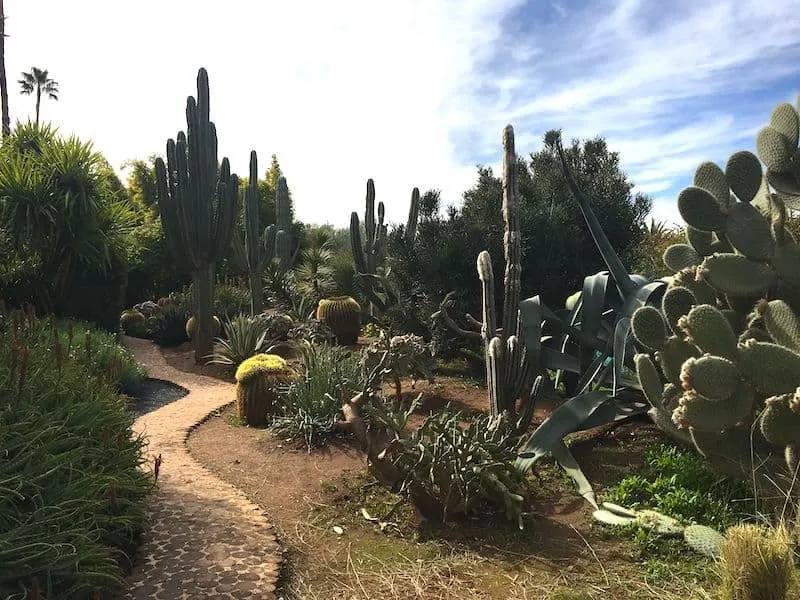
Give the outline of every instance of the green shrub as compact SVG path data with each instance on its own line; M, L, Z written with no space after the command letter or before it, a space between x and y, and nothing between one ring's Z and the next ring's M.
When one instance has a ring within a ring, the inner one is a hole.
M62 137L46 126L22 124L3 142L0 153L0 230L4 230L3 255L10 259L3 268L2 280L24 282L34 264L38 273L22 286L24 299L33 303L41 313L52 312L61 316L71 316L97 323L110 330L116 330L118 316L123 308L130 247L130 233L135 223L135 213L122 185L102 155L94 151L90 143L84 143L74 137ZM11 291L5 299L14 304L16 292Z
M251 308L251 298L249 289L247 287L233 283L219 283L215 286L214 295L214 311L221 319L226 318L231 319L239 315L249 315Z
M336 346L308 343L301 346L300 378L292 384L279 416L274 418L271 429L278 434L290 438L299 438L304 440L309 450L323 443L326 437L336 432L336 424L342 419L341 408L344 402L360 391L362 383L362 371L359 356Z
M16 600L27 598L35 580L48 600L91 599L96 588L106 592L120 582L121 569L130 565L146 516L146 505L153 479L140 468L145 461L142 437L132 435L132 418L121 398L103 375L103 363L114 354L104 333L91 332L92 352L87 358L80 328L73 326L74 335L70 346L68 332L60 328L57 336L46 321L12 325L6 315L0 328L0 395L3 399L3 410L0 414L1 447L0 474L3 492L0 496L0 597Z
M644 457L644 470L639 474L628 476L606 492L605 500L631 508L647 507L687 522L695 522L711 526L721 530L739 522L752 508L752 503L747 501L752 495L746 485L719 476L711 471L701 456L672 446L660 445L647 450Z

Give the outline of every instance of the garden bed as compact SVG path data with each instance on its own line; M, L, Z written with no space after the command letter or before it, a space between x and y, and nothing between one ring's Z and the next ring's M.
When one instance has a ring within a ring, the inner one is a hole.
M365 455L349 439L334 439L323 448L309 453L304 445L281 439L269 432L238 426L232 408L227 408L195 431L187 441L191 454L219 476L245 492L255 502L263 506L278 527L290 557L283 584L287 597L310 598L547 598L580 600L598 598L687 598L706 578L708 564L683 555L671 558L642 556L641 548L593 524L590 506L580 497L558 468L542 462L532 477L524 531L520 531L499 516L446 525L421 520L410 505L372 479L367 472ZM611 430L595 431L573 444L573 452L597 491L612 485L641 466L645 448L664 442L662 433L645 421L627 423ZM423 402L410 424L420 423L425 415L448 404L473 414L485 408L486 391L468 379L445 377L432 384L419 382L415 393L423 392Z

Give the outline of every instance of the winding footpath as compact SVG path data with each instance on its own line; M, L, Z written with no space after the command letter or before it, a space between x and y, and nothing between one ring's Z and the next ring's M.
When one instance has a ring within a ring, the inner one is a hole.
M118 596L119 600L185 600L202 599L249 600L274 599L281 562L281 553L273 528L260 508L248 500L241 491L218 478L189 455L185 442L191 431L212 413L233 400L235 386L212 378L180 371L168 365L154 344L149 341L126 337L124 342L132 351L137 361L146 366L150 377L169 381L188 389L188 395L142 416L135 421L134 430L147 436L149 442L146 452L150 460L161 455L157 492L153 498L150 519L132 571L126 581L126 589Z

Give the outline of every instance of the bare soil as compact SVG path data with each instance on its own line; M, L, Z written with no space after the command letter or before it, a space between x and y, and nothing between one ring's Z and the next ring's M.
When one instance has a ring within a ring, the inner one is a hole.
M574 490L558 467L543 461L531 476L525 528L521 531L497 515L465 522L445 525L423 521L406 501L378 484L367 472L365 456L350 439L333 439L323 448L309 453L303 444L278 438L270 432L237 425L232 407L225 408L193 432L187 442L191 454L225 481L229 481L266 510L277 527L288 556L281 589L284 598L323 599L422 598L429 599L552 599L556 600L709 598L701 586L707 584L708 569L683 557L651 560L629 542L593 525L590 507ZM643 419L583 436L571 446L574 455L598 493L640 467L646 447L666 441L660 431ZM486 389L467 377L440 376L435 383L417 382L415 391L404 381L404 400L409 401L422 392L422 402L412 420L413 427L429 414L447 405L473 415L486 409ZM190 347L163 351L168 362L175 367L223 378L230 375L194 365ZM547 416L546 406L536 416L539 421Z

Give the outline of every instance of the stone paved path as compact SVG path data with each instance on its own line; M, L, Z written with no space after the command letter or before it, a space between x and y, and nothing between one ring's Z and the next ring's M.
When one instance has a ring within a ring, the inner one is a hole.
M185 441L193 427L217 409L233 400L235 386L215 379L180 371L168 365L156 347L149 341L126 337L124 342L133 352L137 360L146 366L150 377L171 381L189 390L188 396L137 418L133 430L145 433L149 440L148 457L162 456L157 492L153 500L151 519L133 569L118 600L207 600L249 600L273 599L281 562L281 553L272 527L259 507L251 502L236 488L222 481L189 456Z

